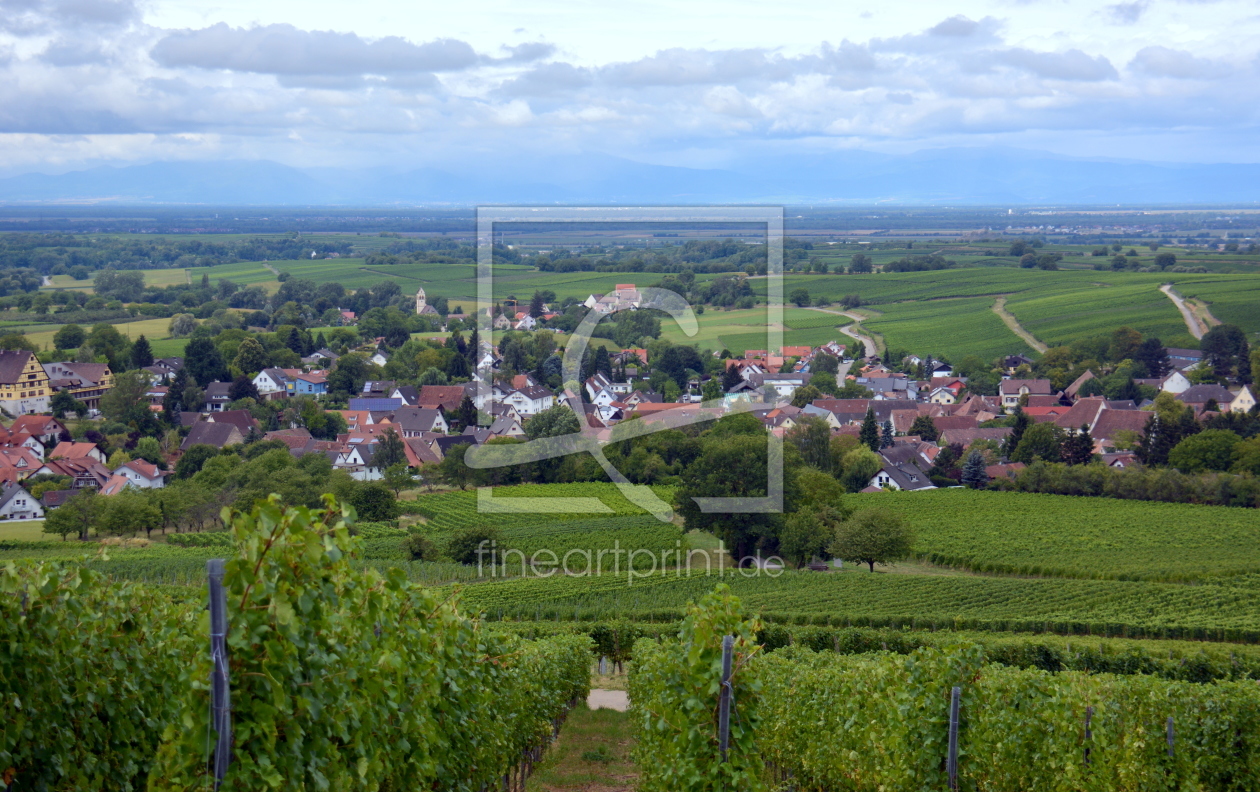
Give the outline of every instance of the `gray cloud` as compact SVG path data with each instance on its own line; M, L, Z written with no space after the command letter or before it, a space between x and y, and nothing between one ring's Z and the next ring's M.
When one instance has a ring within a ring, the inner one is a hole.
M747 80L767 80L788 79L793 73L793 65L784 59L770 58L761 50L748 49L713 51L675 48L635 61L609 65L600 70L605 80L614 85L632 87L695 85L731 83Z
M527 63L545 59L556 53L556 48L553 44L541 42L530 42L512 46L505 46L501 48L509 53L508 57L493 60L512 63Z
M1131 25L1137 23L1148 7L1148 2L1144 0L1136 0L1132 2L1120 3L1107 6L1106 10L1111 20L1118 24Z
M501 95L511 97L543 96L584 88L593 82L593 78L589 70L572 66L567 63L550 63L537 66L500 86L496 92Z
M1058 53L1038 52L1021 48L1013 48L995 54L995 60L1009 66L1021 69L1042 77L1059 80L1080 81L1094 81L1116 79L1119 75L1108 59L1103 56L1091 57L1077 48Z
M1161 46L1151 46L1141 49L1129 64L1128 68L1155 76L1185 79L1209 79L1224 75L1228 70L1223 66L1208 59L1199 58L1186 51L1176 50Z
M352 33L325 31L304 31L285 23L244 29L220 23L208 28L173 32L162 39L152 48L151 55L156 62L167 67L190 67L281 75L344 75L463 70L477 64L478 56L467 43L449 38L417 45L398 37L389 37L369 42Z
M0 0L0 30L19 36L41 35L55 29L90 27L116 27L138 21L140 17L139 9L135 0Z
M926 34L934 36L957 37L969 37L981 32L982 28L981 24L962 15L956 15L939 23L928 30Z

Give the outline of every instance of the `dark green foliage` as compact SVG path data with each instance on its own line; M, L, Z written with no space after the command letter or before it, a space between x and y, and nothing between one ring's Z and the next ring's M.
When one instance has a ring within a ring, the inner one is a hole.
M861 443L868 447L871 451L878 452L880 445L879 429L873 408L868 407L868 409L861 428L859 436Z

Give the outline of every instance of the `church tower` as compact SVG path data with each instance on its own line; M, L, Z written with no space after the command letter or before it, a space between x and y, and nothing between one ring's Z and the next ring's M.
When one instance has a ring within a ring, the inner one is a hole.
M425 292L423 288L419 288L415 298L415 314L422 314L427 304Z

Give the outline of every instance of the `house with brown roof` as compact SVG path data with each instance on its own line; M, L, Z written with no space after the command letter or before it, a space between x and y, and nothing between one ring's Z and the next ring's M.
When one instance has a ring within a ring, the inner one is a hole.
M1019 405L1020 397L1027 395L1049 395L1053 393L1050 379L1007 379L999 382L999 394L1002 406L1010 410Z
M100 397L114 385L114 375L107 364L67 362L46 363L43 367L52 391L67 391L78 400L82 401L91 409L99 409Z
M157 466L143 459L135 459L121 466L114 471L115 476L121 476L126 479L129 484L138 488L164 488L165 479L169 472L160 470Z
M204 421L194 424L181 445L181 451L186 451L193 446L203 444L213 446L220 449L232 445L243 444L244 436L235 424L227 422L219 423Z
M1140 435L1144 433L1146 422L1153 416L1152 412L1137 410L1120 410L1108 409L1101 413L1091 429L1091 434L1095 441L1095 449L1102 451L1116 447L1118 437L1127 436L1131 437L1133 433ZM1127 435L1120 435L1123 431Z
M25 350L0 350L0 407L12 415L48 412L52 391L47 374L33 353Z
M63 433L67 433L66 427L54 417L39 415L24 415L18 417L8 429L14 435L25 433L36 437L46 447L55 445Z
M58 444L49 455L50 460L59 458L74 459L86 457L102 463L106 462L106 457L104 453L95 443L87 442L63 441Z
M431 385L426 385L421 387L417 402L417 406L428 409L441 409L448 413L457 411L465 394L465 387L461 385L449 385L445 386Z
M235 425L240 431L242 437L247 438L258 428L258 422L248 410L225 410L220 412L215 412L208 415L206 421L212 423L229 423Z

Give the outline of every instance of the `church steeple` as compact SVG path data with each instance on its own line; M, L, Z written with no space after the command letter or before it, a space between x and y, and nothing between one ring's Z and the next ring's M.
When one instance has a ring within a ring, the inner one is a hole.
M415 313L419 314L423 313L427 303L425 292L423 288L419 288L415 298Z

